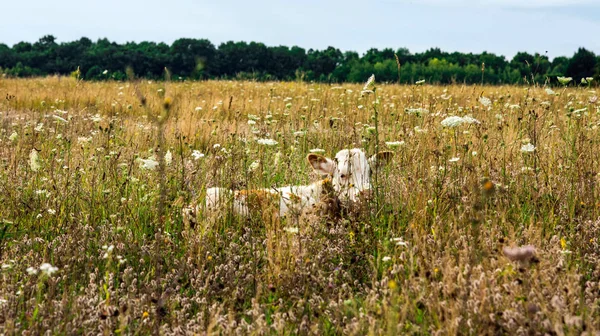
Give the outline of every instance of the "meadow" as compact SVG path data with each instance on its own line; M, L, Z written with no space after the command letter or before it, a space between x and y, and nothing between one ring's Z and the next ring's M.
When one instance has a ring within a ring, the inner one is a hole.
M174 81L84 82L63 76L37 79L0 79L0 333L5 334L407 334L512 334L597 335L600 331L600 159L600 105L594 85L549 88L542 86L389 85L377 83L365 93L362 85L336 85L287 82L262 83L229 81L179 82ZM201 204L207 187L220 186L238 190L311 183L319 179L305 160L311 151L332 157L340 149L358 147L371 154L384 149L395 152L392 162L376 174L374 198L355 204L344 204L334 209L327 203L283 221L260 212L238 217L227 211L200 211L193 222L183 221L182 209L189 204Z

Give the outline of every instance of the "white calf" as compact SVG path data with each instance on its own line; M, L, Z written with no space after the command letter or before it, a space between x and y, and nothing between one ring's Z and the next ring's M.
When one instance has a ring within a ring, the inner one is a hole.
M330 189L342 201L358 201L360 194L371 189L371 174L379 166L386 163L393 156L393 152L381 152L368 158L362 150L357 148L341 150L337 153L333 160L317 154L308 154L307 159L315 171L329 177L324 180L318 181L309 185L299 186L288 186L279 188L235 191L216 187L207 189L206 198L206 210L211 211L221 208L231 200L233 212L240 215L246 215L255 210L260 211L270 205L275 211L274 216L284 217L289 213L299 213L304 209L311 207L318 203L323 193ZM184 209L184 219L190 220L199 206Z

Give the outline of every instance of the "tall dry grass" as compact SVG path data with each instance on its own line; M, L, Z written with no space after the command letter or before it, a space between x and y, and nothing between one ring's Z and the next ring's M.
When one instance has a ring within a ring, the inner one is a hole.
M0 332L8 334L30 333L177 334L184 333L269 334L594 334L599 332L600 273L598 181L600 170L598 159L600 113L597 92L587 87L546 90L538 87L424 86L377 85L375 94L361 95L362 86L285 83L219 82L184 82L92 83L63 78L31 79L0 79L0 130ZM235 217L225 209L218 213L199 212L192 228L183 224L180 213L185 204L201 202L206 187L263 188L316 181L304 159L311 149L323 149L327 155L352 147L394 150L394 162L377 175L377 200L345 209L332 217L309 211L282 222L260 211L247 218ZM445 128L441 122L449 116L470 116L478 121ZM536 254L511 252L504 256L503 248L533 244ZM260 145L255 139L274 139L277 145ZM163 115L168 101L169 119ZM163 131L164 146L158 146Z

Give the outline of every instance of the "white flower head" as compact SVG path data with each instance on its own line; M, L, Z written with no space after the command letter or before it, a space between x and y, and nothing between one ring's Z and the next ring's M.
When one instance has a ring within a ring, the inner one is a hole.
M164 157L165 161L166 164L169 165L172 163L172 154L170 150L168 150Z
M425 79L422 79L415 82L416 85L421 85L425 83Z
M454 157L450 159L449 158L449 162L453 163L456 162L457 162L461 159L458 157Z
M310 149L309 152L312 153L325 153L325 150L324 149L316 148L312 148L314 149Z
M363 91L373 91L373 90L375 86L375 76L373 73L368 79L363 88Z
M386 145L391 148L396 148L405 145L405 142L403 141L394 141L390 142L385 142Z
M299 232L299 228L297 227L285 227L284 230L285 231L289 233L295 234Z
M259 144L269 146L273 146L278 144L279 143L275 140L271 139L258 139L257 142Z
M383 262L387 262L391 260L392 258L388 256L384 256L382 259Z
M479 124L482 123L478 120L474 118L469 115L467 115L462 117L464 122L470 124Z
M490 99L486 97L482 96L477 100L486 107L489 107L491 104L492 103Z
M38 270L36 268L32 267L28 267L26 270L26 272L30 275L34 275L38 273Z
M557 76L557 80L558 80L560 84L565 85L572 81L572 77Z
M428 110L424 108L406 108L405 111L405 113L409 114L413 114L418 116L429 113L429 110Z
M156 168L159 164L157 161L152 158L147 159L143 159L139 158L138 160L140 163L140 167L143 169L152 170L156 169Z
M38 158L38 152L36 149L32 149L29 156L29 161L31 170L35 172L39 170L40 168L40 166Z
M397 245L395 246L400 246L407 247L408 245L409 244L402 239L404 238L398 237L397 238L393 238L389 240L393 242Z
M197 160L204 157L205 156L204 154L197 150L193 150L192 154L190 155L195 159L193 160Z
M51 265L52 264L47 263L43 263L39 268L44 274L50 276L54 273L58 271L58 268Z
M457 127L464 123L465 121L462 117L456 116L450 116L441 121L441 125L445 127L449 127L452 128Z
M548 95L555 95L555 91L554 91L551 89L550 88L546 88L545 91Z
M536 148L533 144L529 143L528 143L524 145L523 144L520 150L522 151L520 152L529 153L534 152Z

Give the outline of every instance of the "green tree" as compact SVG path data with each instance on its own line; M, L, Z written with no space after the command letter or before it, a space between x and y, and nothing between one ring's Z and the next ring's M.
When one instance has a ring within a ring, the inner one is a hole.
M566 71L566 75L574 78L575 81L578 82L583 78L593 76L595 72L595 68L597 63L596 57L594 53L583 48L579 48L578 50L569 61Z

